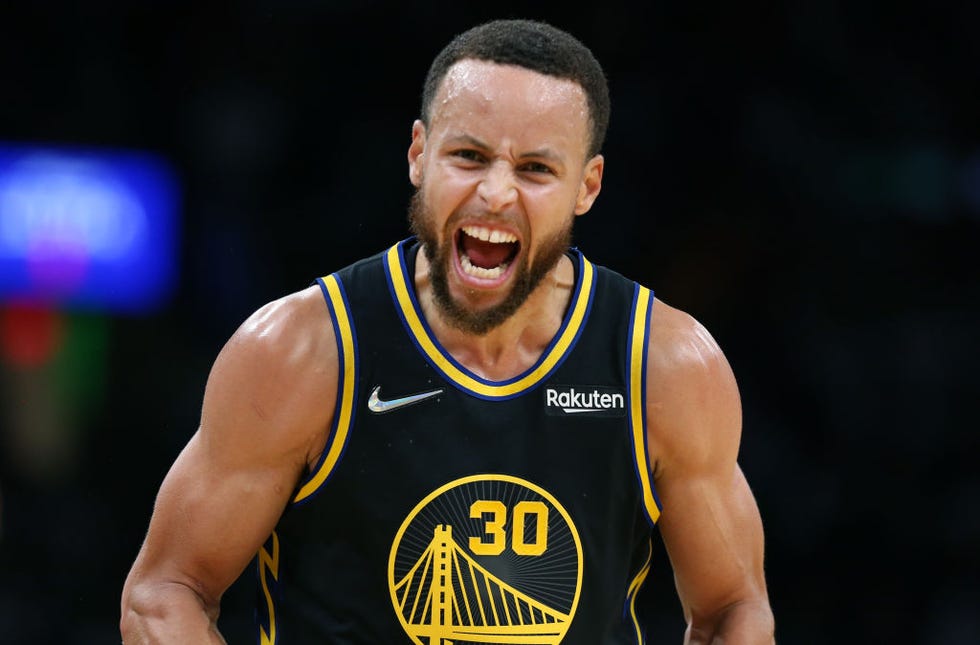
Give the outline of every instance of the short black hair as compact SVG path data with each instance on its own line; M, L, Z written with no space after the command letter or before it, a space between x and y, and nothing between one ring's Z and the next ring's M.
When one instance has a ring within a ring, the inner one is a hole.
M607 79L600 65L590 50L581 42L569 33L544 22L522 19L501 19L478 25L456 36L434 59L426 76L422 98L422 120L427 126L430 122L432 104L442 82L451 67L461 60L472 59L522 67L542 74L573 81L583 88L588 103L591 132L589 147L589 158L601 151L609 121L610 105Z

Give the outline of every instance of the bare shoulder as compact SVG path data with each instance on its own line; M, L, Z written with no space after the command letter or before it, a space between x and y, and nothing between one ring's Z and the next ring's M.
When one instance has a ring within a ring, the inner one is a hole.
M692 376L724 367L728 371L727 362L720 347L708 330L691 315L656 298L653 305L650 328L650 341L647 360L655 361L658 370L666 370L671 374L678 372Z
M277 365L285 366L310 360L319 352L335 348L332 326L328 316L328 311L319 287L312 286L265 304L246 319L233 335L222 351L222 355L242 353L245 358L258 358L272 361L270 367Z
M262 435L253 438L266 442L272 438L281 446L304 447L308 461L314 461L325 439L324 433L332 415L338 374L338 357L335 337L327 306L318 286L313 286L265 304L245 320L221 350L212 368L205 394L201 425L203 431L218 434L228 431L251 431Z
M721 348L709 331L690 314L666 304L658 299L654 303L651 319L647 363L647 402L648 432L655 476L661 475L672 467L687 469L715 466L722 462L735 463L741 432L741 405L735 377Z

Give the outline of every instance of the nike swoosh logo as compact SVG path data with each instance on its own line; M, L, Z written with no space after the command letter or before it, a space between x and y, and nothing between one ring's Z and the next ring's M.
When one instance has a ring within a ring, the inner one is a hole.
M368 407L371 412L376 413L385 413L429 399L442 393L442 389L435 390L398 398L383 401L380 397L381 386L376 386L372 391L368 400Z

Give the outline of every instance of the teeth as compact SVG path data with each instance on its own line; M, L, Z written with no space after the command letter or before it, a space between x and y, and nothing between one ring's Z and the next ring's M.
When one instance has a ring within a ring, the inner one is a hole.
M485 241L493 243L512 243L517 241L517 237L510 233L472 225L463 227L463 232L469 236Z
M460 263L464 272L469 275L474 277L486 279L494 279L499 277L507 268L509 263L504 263L492 268L484 268L473 265L467 255L462 254L460 258Z
M496 244L517 242L517 236L511 233L474 225L463 226L462 232L469 236L482 241ZM501 276L509 266L508 261L492 268L485 268L474 265L470 259L465 253L461 253L460 257L462 270L469 276L484 279L495 279Z

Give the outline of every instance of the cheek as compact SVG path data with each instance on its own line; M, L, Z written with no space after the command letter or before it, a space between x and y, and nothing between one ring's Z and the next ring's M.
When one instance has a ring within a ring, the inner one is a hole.
M538 194L526 195L525 202L533 228L536 226L542 233L546 233L566 229L575 218L575 211L577 202L576 195L567 191L546 191Z
M472 192L467 184L449 174L441 174L438 178L430 176L423 186L428 197L429 206L440 219L444 219L454 212L461 209Z

